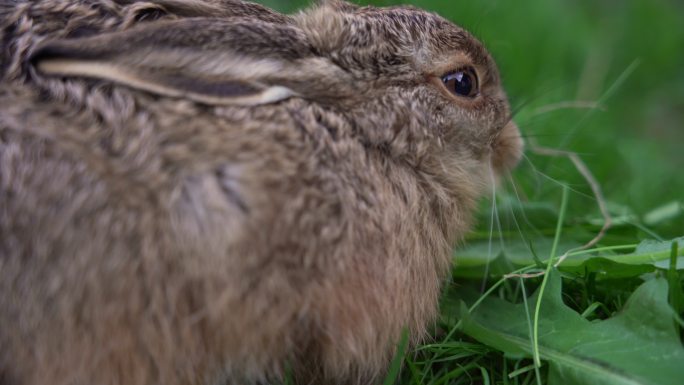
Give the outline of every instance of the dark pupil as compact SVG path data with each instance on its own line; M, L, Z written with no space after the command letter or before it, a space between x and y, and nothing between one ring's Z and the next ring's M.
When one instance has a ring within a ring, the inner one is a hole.
M448 89L458 95L465 96L471 96L474 86L472 77L467 72L459 71L452 74L445 76L443 80L447 88Z

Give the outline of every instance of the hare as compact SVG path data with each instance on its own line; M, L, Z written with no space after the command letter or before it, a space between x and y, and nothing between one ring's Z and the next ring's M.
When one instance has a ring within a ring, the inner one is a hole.
M266 384L292 379L296 384L373 384L382 380L404 328L416 344L436 316L440 287L450 271L452 250L469 227L477 199L496 176L515 166L523 148L493 59L471 34L434 14L410 7L373 8L336 1L325 1L295 15L282 15L258 5L235 0L41 0L0 2L0 381L3 385L180 384Z

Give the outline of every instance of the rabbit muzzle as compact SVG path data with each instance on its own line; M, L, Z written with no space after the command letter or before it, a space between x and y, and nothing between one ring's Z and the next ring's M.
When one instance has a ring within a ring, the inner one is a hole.
M508 121L496 136L491 145L491 163L498 175L511 171L518 164L522 157L524 145L520 131L518 127L513 121Z

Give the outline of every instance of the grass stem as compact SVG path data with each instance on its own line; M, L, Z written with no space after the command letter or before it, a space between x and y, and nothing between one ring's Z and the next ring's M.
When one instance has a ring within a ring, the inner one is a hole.
M563 185L560 210L556 228L556 232L552 246L551 253L548 260L546 269L539 291L539 293L535 307L533 326L533 357L535 366L540 368L541 364L539 349L539 345L538 336L539 332L538 328L541 303L548 279L549 274L553 266L553 262L557 256L557 251L561 233L562 227L567 209L568 195L569 188L564 184Z

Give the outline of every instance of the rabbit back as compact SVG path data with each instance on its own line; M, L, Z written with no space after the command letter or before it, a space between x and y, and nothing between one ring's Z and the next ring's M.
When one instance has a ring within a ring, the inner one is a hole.
M387 361L403 326L421 335L425 319L411 316L433 314L441 277L448 264L450 246L434 222L415 223L425 208L417 203L422 192L391 182L411 176L402 168L384 167L351 135L352 127L344 120L296 100L260 112L238 107L209 108L186 102L153 101L107 85L87 93L88 108L77 112L67 103L41 99L40 95L24 89L2 91L0 114L2 173L2 267L3 302L3 346L10 347L0 361L28 383L38 383L47 376L67 383L70 376L98 383L203 383L217 376L250 379L282 375L286 362L303 362L302 366L291 365L298 378L374 378ZM427 254L443 255L441 261L421 258ZM155 103L156 109L136 107Z
M376 383L382 376L404 327L416 343L435 316L441 283L449 272L452 246L466 230L487 168L473 157L471 147L483 153L492 132L467 126L440 137L453 124L439 112L453 110L455 102L417 91L404 60L386 51L370 68L381 72L397 61L404 72L401 84L381 88L389 82L375 73L366 73L358 55L342 58L357 66L348 71L318 54L335 46L314 47L310 41L324 38L294 25L295 20L252 4L235 1L46 1L17 3L8 11L2 10L0 105L0 350L0 383L41 384L49 377L54 384L182 384L255 383L280 380L290 371L298 383ZM344 26L342 13L356 9L351 5L334 2L313 12L310 22ZM159 87L185 75L191 80L213 75L219 85L188 81ZM92 64L88 55L108 58L108 68ZM421 106L436 106L434 115L415 113ZM200 73L189 71L195 61L207 64ZM195 51L187 35L207 44ZM100 71L93 76L75 76L74 70ZM180 35L179 48L162 46ZM233 44L236 38L255 39L253 44ZM134 72L145 66L170 70ZM412 20L401 13L395 21ZM445 127L427 130L438 123Z

